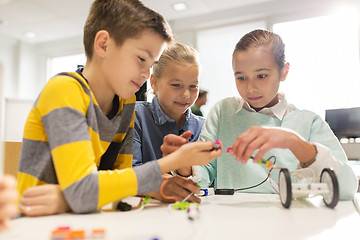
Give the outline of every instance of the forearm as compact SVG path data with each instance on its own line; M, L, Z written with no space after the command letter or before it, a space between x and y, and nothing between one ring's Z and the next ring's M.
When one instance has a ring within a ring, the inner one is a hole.
M178 151L176 151L162 158L157 160L158 163L162 174L169 172L173 170L183 168L181 167L187 166L180 163L182 162L177 160Z
M290 149L298 160L300 161L298 162L304 163L308 162L313 159L316 155L317 151L316 152L316 147L312 144L306 141L300 137L296 135L294 135L292 142L293 142L290 148Z

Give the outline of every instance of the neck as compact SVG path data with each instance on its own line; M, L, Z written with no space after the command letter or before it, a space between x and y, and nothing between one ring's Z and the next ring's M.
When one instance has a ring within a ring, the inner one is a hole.
M112 102L115 95L115 94L109 87L106 83L105 79L103 78L104 74L101 74L101 69L94 67L96 65L87 62L82 72L84 76L88 81L91 90L98 104L102 111L106 114L110 113L110 112L112 108Z

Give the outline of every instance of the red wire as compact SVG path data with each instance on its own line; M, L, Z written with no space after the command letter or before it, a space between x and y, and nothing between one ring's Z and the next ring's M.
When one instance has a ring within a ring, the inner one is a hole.
M271 181L271 177L270 174L271 176L271 171L274 169L282 169L279 167L274 166L270 169L269 174L269 180L271 185L275 192L279 195L279 193L274 187ZM278 183L277 186L279 186Z
M173 200L177 201L177 198L173 196L167 196L163 193L163 189L168 180L169 179L164 179L163 183L161 185L160 189L160 193L162 197L169 200Z

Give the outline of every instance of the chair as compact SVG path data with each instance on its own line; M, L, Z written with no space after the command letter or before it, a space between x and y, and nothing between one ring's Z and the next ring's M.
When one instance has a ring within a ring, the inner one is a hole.
M4 142L4 174L6 174L13 175L16 179L19 164L22 142Z

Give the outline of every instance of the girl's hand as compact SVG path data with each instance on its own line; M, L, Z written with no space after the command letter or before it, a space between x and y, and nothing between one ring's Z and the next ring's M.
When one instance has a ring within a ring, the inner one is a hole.
M233 156L236 156L236 161L240 161L245 165L254 152L255 150L259 150L252 161L258 162L263 156L266 152L273 148L280 148L285 149L287 148L293 151L298 151L294 147L299 140L304 141L296 133L286 129L282 128L269 128L257 126L252 126L246 131L237 137L237 138L233 144L230 154Z
M71 210L65 199L63 195L59 185L53 184L48 184L29 188L23 192L23 195L20 201L19 207L22 212L28 216L43 216L57 214L67 212Z
M17 212L17 209L15 203L16 199L18 198L18 194L15 188L16 184L15 178L13 176L7 175L6 176L5 175L1 181L0 179L0 230L6 229L10 226L10 222L11 218L16 216Z
M189 179L177 176L172 176L170 175L164 178L164 180L167 179L167 181L163 186L162 190L162 194L159 192L150 193L149 195L163 202L168 203L175 202L175 198L177 202L178 201L182 201L191 193L197 194L201 192L200 191L198 187L196 187L196 183ZM186 201L192 202L196 202L200 203L201 202L200 198L197 197L193 195Z
M163 153L163 157L175 151L183 145L189 142L190 136L191 138L192 133L191 131L187 131L180 135L180 136L173 134L168 134L168 135L164 137L163 143L161 146L161 150Z

